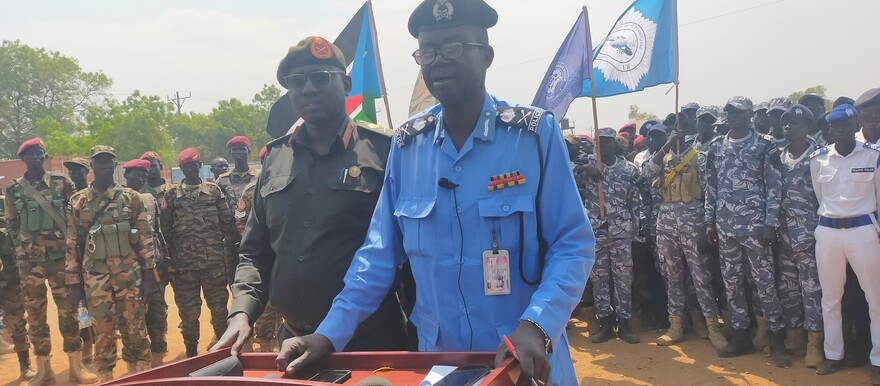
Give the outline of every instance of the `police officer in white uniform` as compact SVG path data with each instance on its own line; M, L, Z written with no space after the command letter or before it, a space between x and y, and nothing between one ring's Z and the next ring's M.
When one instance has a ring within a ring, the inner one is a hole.
M844 104L834 108L826 117L834 144L818 150L811 156L811 175L819 205L819 225L815 231L817 264L820 283L823 290L822 305L826 333L824 345L826 360L817 368L817 374L823 375L835 372L842 367L844 354L841 320L841 304L846 278L846 266L848 262L856 274L866 295L871 317L871 337L873 345L870 358L873 368L871 384L880 386L880 275L880 242L877 215L880 203L880 146L855 140L855 135L859 128L858 112L852 105Z

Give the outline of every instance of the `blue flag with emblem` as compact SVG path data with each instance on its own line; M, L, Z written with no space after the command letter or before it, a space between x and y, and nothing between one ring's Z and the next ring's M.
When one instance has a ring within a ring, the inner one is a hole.
M621 15L607 36L595 49L593 55L593 75L596 97L605 97L644 90L645 88L667 83L678 83L678 43L677 4L676 0L635 0ZM591 96L588 83L579 96Z
M581 95L584 89L589 93L589 80L591 73L591 52L592 46L590 36L589 23L586 8L584 8L556 54L543 80L533 101L532 105L552 112L557 120L561 120L565 115L572 101Z

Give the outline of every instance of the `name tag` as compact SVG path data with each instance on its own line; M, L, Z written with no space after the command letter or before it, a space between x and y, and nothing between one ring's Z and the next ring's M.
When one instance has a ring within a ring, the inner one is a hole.
M852 168L851 171L853 173L871 173L875 172L875 168L873 167L868 167L864 168Z
M509 251L500 249L497 253L490 250L483 253L484 289L485 295L490 296L503 295L507 295L511 293L510 284Z

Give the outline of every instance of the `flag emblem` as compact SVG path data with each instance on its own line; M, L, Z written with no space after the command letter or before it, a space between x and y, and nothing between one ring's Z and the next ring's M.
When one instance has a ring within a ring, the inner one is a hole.
M557 98L563 95L563 92L567 91L569 82L571 81L569 71L564 62L558 62L553 70L549 81L547 85L546 94L546 100L551 103L555 103Z
M632 91L636 90L640 82L650 69L657 27L656 23L646 18L637 10L633 7L622 17L608 36L600 51L596 55L594 62L594 67L602 72L606 80L619 82Z

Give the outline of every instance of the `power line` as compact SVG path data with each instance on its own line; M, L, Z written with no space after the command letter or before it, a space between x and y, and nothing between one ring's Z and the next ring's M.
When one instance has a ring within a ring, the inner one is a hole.
M179 92L175 92L175 98L167 97L167 100L172 101L175 105L177 109L177 115L181 115L181 108L183 104L186 99L191 98L191 93L188 93L188 95L183 97L181 97Z

